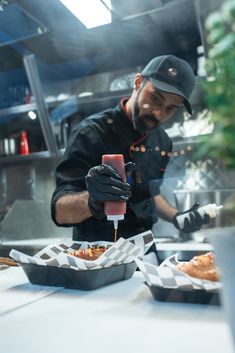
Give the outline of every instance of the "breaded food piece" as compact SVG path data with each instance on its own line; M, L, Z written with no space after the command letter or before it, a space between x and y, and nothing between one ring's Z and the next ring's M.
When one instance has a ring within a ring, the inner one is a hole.
M193 277L212 281L219 281L220 277L218 268L215 263L215 257L213 253L212 252L208 252L208 253L201 255L193 257L189 262L180 263L175 267L181 271Z
M18 266L17 262L13 259L5 257L0 257L0 265L2 264L10 266Z
M108 248L109 247L101 246L94 246L90 247L87 247L89 248L75 250L69 253L69 254L73 256L78 257L85 260L95 260L101 256Z

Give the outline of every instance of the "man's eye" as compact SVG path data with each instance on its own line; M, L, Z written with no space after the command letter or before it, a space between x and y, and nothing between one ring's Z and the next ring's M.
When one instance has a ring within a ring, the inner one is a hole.
M173 107L168 107L168 111L171 112L175 111L176 109L176 107L175 107L171 106Z
M160 102L160 101L159 97L155 96L153 96L153 100L156 102Z

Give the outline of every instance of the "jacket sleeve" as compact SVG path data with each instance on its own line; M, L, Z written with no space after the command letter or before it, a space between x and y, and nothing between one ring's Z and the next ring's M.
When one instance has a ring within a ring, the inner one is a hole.
M81 129L74 132L70 138L63 157L56 169L55 175L56 179L56 186L51 199L51 218L57 226L61 226L56 221L55 216L55 207L56 201L64 195L78 193L86 190L85 177L91 167L100 163L103 152L102 147L102 143L99 142L96 134L89 128L83 129L81 134ZM70 226L72 224L67 225L63 224L62 226Z

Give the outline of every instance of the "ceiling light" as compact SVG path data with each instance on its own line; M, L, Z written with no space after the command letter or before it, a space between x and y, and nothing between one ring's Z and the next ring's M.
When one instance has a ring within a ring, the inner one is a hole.
M103 1L99 0L59 0L64 4L88 29L91 28L106 24L111 23L111 12L107 9L111 9L111 0L107 0Z
M33 120L35 120L37 117L36 113L33 111L29 111L28 114L29 118Z

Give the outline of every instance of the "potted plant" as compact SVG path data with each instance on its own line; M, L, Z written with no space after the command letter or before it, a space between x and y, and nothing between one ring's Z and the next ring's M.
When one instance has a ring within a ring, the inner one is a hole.
M201 81L202 90L204 93L205 102L210 111L210 119L214 126L214 130L212 135L201 137L201 144L194 156L200 159L205 156L215 160L215 164L219 164L221 170L225 172L228 180L235 180L235 145L234 141L235 131L235 45L235 1L231 0L225 2L221 7L220 11L212 12L206 19L205 24L207 53L206 64L207 80ZM235 225L235 193L232 193L224 205L223 218L223 225Z
M230 0L223 3L219 11L211 13L206 19L205 24L208 51L206 61L207 80L203 85L203 89L205 93L206 101L211 112L211 119L214 123L215 128L213 134L202 143L201 153L210 157L216 158L228 173L235 170L235 1ZM218 265L221 271L221 276L223 285L222 290L222 298L224 306L230 325L234 342L235 345L235 227L226 227L209 231L208 238L214 247L215 252ZM235 200L230 206L235 221Z

